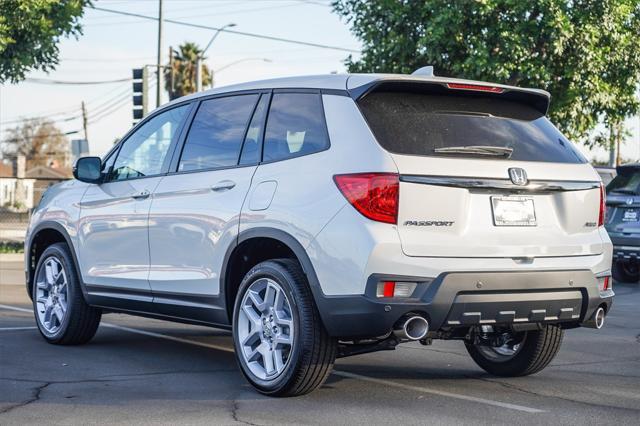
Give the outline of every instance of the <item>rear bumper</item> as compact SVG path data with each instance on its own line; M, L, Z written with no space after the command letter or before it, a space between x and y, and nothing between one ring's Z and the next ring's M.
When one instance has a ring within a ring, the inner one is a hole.
M496 324L561 323L567 327L576 327L589 320L599 306L603 306L609 312L614 294L612 290L600 292L594 274L589 270L563 271L489 272L461 272L443 273L435 279L373 275L368 280L365 294L346 296L325 296L315 297L326 328L331 335L343 338L361 338L382 336L389 332L397 321L408 313L418 313L429 319L431 332L475 325ZM390 279L419 282L412 297L404 299L377 298L375 293L378 281Z

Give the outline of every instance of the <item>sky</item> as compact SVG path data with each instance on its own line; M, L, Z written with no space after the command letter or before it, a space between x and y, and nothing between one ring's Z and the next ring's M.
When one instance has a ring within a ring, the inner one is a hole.
M91 154L102 155L111 147L115 139L125 134L132 124L131 82L80 86L45 84L26 81L17 84L0 85L0 140L4 139L7 131L21 118L43 116L52 120L65 132L71 132L70 139L83 137L80 107L82 100L86 103L89 120L88 135ZM358 51L361 43L350 33L348 25L332 12L328 0L164 0L164 18L217 27L235 23L235 30L322 44ZM82 19L83 33L79 38L63 39L60 44L60 63L53 72L30 72L27 78L67 81L104 81L130 78L132 69L156 62L158 21L87 9ZM215 70L215 87L267 78L345 72L344 60L350 53L346 51L319 48L253 38L222 32L206 53L208 66ZM163 29L163 62L168 62L168 48L189 41L205 46L215 31L207 29L192 28L165 22ZM97 0L94 6L152 16L158 14L158 0ZM623 148L623 157L640 161L640 117L633 117L627 124L633 135ZM588 158L608 159L604 150L598 149L592 152L584 151ZM149 102L154 106L155 94L154 88ZM164 93L163 103L168 100Z

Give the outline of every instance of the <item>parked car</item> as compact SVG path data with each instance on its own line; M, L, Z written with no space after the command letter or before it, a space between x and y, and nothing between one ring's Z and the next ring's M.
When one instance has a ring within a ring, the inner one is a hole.
M597 173L545 116L550 98L546 91L439 77L422 72L417 75L334 75L278 79L220 88L179 99L157 109L134 128L104 158L82 157L73 169L76 179L50 189L33 213L26 242L27 287L41 334L51 344L81 344L93 338L103 312L119 312L230 329L240 370L255 388L268 395L301 395L323 384L336 358L397 347L403 341L461 340L476 363L491 374L521 377L544 369L559 351L564 330L583 326L601 328L613 299L610 276L612 245L604 229L604 191Z
M614 279L624 282L640 282L640 163L617 166L617 175L607 187L607 213L606 228L614 245L612 270Z
M615 177L616 175L616 168L612 167L596 166L595 169L598 173L600 175L601 179L605 186L609 184Z

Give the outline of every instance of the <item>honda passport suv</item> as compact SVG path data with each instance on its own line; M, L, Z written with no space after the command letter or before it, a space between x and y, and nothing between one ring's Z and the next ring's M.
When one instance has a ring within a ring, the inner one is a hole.
M623 282L640 282L640 163L623 165L617 167L617 175L607 187L607 203L606 228L614 244L613 254L614 260L612 270L614 279Z
M104 158L86 157L76 161L74 179L49 189L32 215L26 242L27 287L41 334L50 344L86 344L94 335L104 312L116 312L230 329L238 363L246 379L262 394L288 396L308 393L323 383L337 358L394 348L401 342L418 341L427 346L434 339L461 340L476 364L493 375L518 376L536 373L548 365L559 350L564 330L579 327L601 328L612 303L611 273L612 245L604 228L605 200L600 178L579 152L545 117L551 97L545 91L437 77L422 69L413 75L331 75L280 79L229 86L181 98L159 108L134 127Z

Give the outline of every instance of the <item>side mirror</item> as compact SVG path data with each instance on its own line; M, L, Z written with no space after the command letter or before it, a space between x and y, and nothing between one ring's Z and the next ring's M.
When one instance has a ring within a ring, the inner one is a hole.
M73 175L77 180L88 183L100 183L102 180L102 175L101 171L102 167L102 162L100 157L81 157L75 162L73 169Z

